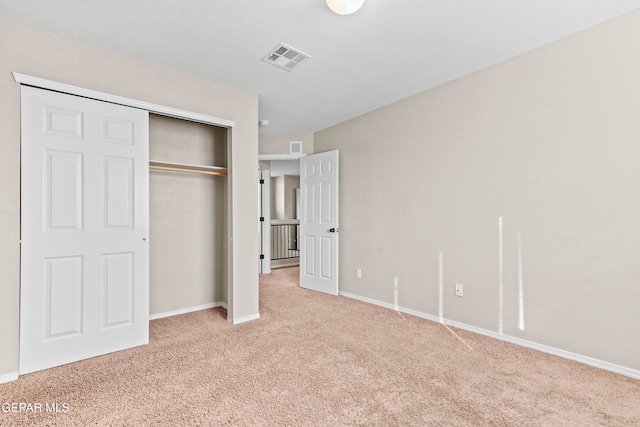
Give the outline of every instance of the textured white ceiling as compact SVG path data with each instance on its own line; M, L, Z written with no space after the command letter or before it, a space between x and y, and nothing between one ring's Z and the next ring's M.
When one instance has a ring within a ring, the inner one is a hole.
M259 132L272 134L316 131L509 58L639 8L639 0L367 0L361 10L350 16L335 15L322 0L0 0L0 15L24 23L253 92L259 95L260 118L269 120L271 124ZM263 62L261 58L281 41L312 56L290 73Z

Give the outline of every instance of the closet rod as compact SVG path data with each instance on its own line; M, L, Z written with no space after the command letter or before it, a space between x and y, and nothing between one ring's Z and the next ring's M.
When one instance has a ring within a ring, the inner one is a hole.
M188 173L201 174L216 176L227 176L227 168L211 166L192 165L176 163L153 161L149 161L149 169L162 171Z

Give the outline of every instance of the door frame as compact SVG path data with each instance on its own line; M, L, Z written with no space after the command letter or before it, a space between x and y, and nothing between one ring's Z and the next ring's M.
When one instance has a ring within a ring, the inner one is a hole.
M270 225L271 221L271 185L270 174L271 170L269 165L264 162L259 160L259 176L260 180L259 189L259 215L260 219L259 232L260 243L259 250L259 274L271 274L271 229Z
M18 84L50 90L130 107L142 109L155 114L221 127L228 129L227 148L227 161L231 166L231 139L230 135L235 125L235 121L188 111L111 94L36 77L20 73L12 72L14 79ZM228 212L229 217L228 226L228 238L227 245L228 261L227 302L227 320L231 323L241 323L245 321L257 319L259 315L236 318L234 314L233 249L232 243L233 239L233 213L232 186L233 177L231 169L229 174L230 178L227 182Z
M66 84L15 72L13 72L14 79L20 84L69 94L107 102L146 110L152 113L195 122L213 125L226 128L233 128L235 125L235 121L197 113L134 99L111 94Z

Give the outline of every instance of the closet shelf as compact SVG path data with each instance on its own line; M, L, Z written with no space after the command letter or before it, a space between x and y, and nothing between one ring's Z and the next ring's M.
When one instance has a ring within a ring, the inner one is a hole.
M220 176L227 176L228 171L226 167L210 166L196 165L158 161L152 161L149 162L149 168L153 170L167 171L172 172L190 173Z

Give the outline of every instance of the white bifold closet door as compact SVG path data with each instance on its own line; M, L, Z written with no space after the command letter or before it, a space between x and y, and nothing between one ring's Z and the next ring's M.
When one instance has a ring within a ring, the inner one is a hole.
M21 124L22 170L20 340L20 374L27 373L148 343L149 301L149 273L148 236L149 224L148 191L148 112L142 110L45 90L22 86Z

